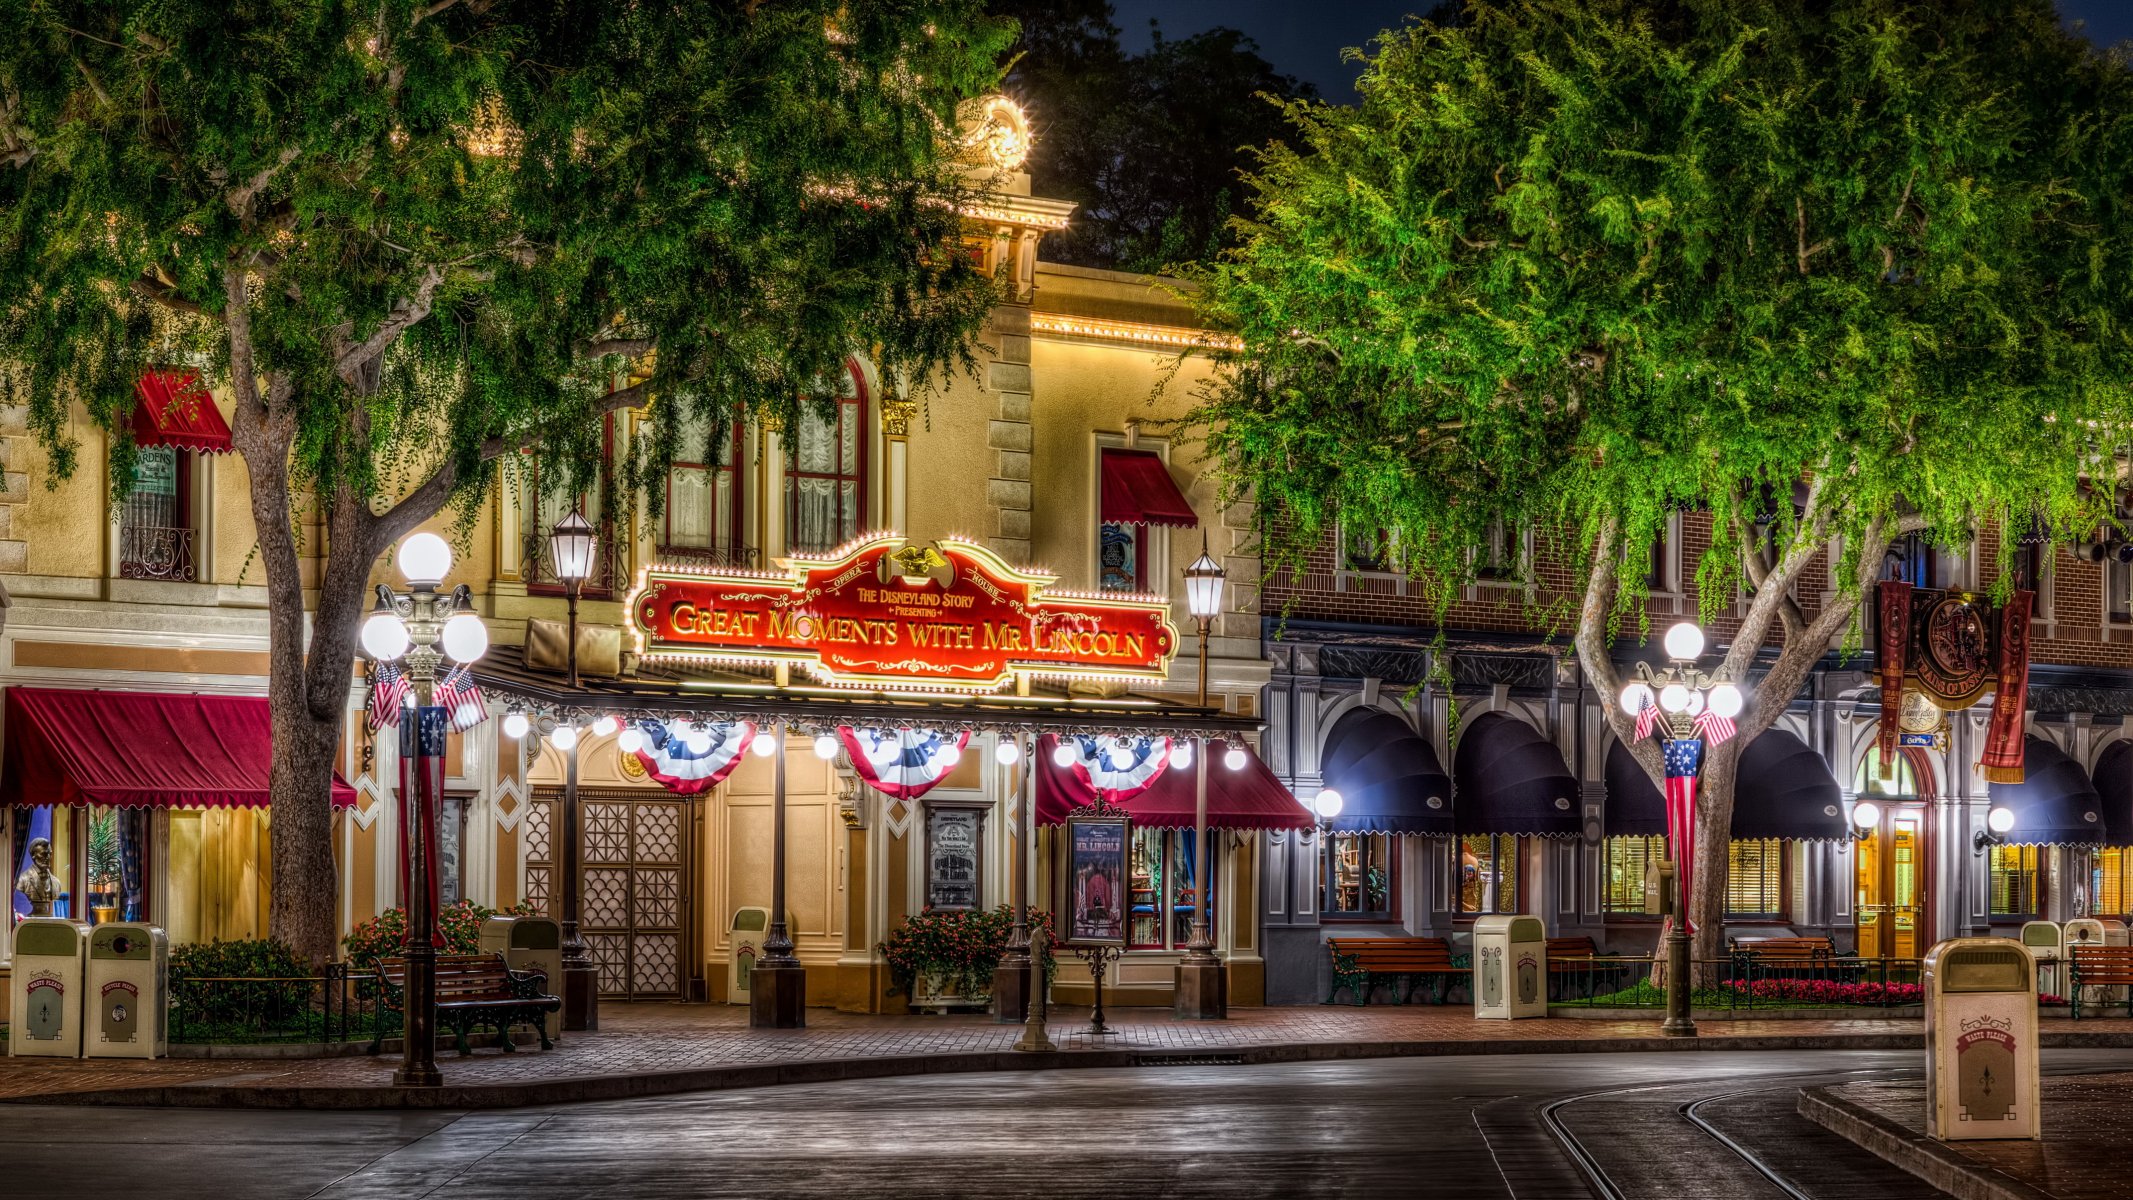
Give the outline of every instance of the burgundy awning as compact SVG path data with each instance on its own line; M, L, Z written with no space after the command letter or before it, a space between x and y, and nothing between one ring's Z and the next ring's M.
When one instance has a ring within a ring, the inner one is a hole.
M1313 817L1256 755L1247 750L1247 763L1235 771L1223 765L1221 746L1216 743L1214 759L1208 764L1208 826L1223 829L1303 829L1313 826ZM1161 828L1192 828L1195 823L1196 768L1166 768L1147 790L1123 803L1135 824ZM1056 736L1040 737L1036 765L1036 811L1039 824L1060 825L1071 810L1094 801L1097 793L1071 768L1060 768L1051 761Z
M231 432L207 388L199 384L197 373L176 369L152 369L143 374L136 386L139 402L134 409L133 430L136 443L142 446L167 446L210 453L231 452Z
M269 704L265 698L9 687L6 691L4 748L0 748L0 805L97 805L127 807L267 807L271 748ZM334 807L352 807L356 791L336 774L332 782Z
M1100 521L1111 524L1141 524L1196 528L1198 518L1157 453L1144 450L1108 448L1101 450Z

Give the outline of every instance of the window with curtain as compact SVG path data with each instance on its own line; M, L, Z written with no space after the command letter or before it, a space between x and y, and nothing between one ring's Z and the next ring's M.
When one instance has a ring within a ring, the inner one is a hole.
M665 554L733 565L752 565L753 551L744 547L742 516L744 483L741 424L722 413L712 419L690 414L678 418L676 454L667 476L664 521L660 550Z
M2032 845L2000 845L1991 848L1988 889L1991 917L2034 918L2041 910L2040 881L2040 847Z
M1380 833L1333 833L1322 838L1319 878L1323 916L1339 919L1392 920L1399 916L1394 878L1397 843L1392 835Z
M864 524L866 427L864 397L856 379L848 376L847 391L824 410L817 401L806 400L789 432L787 475L787 545L791 551L820 551L830 549L860 534Z
M1784 844L1776 839L1734 840L1729 845L1725 912L1728 917L1782 917L1784 913Z
M545 478L541 467L528 456L522 505L530 501L534 520L524 525L522 543L522 574L532 594L560 596L565 588L552 574L547 537L553 526L579 507L597 534L590 576L583 582L582 593L589 598L609 598L614 592L619 555L617 532L602 503L602 481L598 476L580 481L580 490L573 491L563 479ZM614 417L611 413L602 420L601 461L596 469L603 477L613 464Z
M1513 835L1463 835L1455 839L1456 883L1453 899L1455 914L1464 916L1517 912L1519 892L1519 854L1523 838Z
M1195 831L1136 828L1132 832L1132 850L1129 861L1128 949L1158 950L1183 948L1189 941L1195 902L1195 885L1198 863ZM1209 920L1211 929L1217 918L1219 894L1215 887L1214 870L1210 870Z
M2092 883L2093 911L2099 916L2121 916L2133 910L2133 851L2112 847L2097 851L2092 859Z
M1666 838L1659 836L1609 837L1605 842L1606 868L1603 891L1603 912L1612 915L1646 915L1644 884L1648 867L1665 861L1668 853Z

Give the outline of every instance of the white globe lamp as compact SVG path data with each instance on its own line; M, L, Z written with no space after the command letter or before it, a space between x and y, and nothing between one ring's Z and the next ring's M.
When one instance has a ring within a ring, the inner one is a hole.
M1704 633L1691 622L1681 622L1670 628L1665 635L1664 644L1668 655L1675 660L1692 661L1702 654L1705 643Z
M431 532L419 532L406 539L401 545L397 558L399 568L409 584L416 587L434 587L441 582L449 572L452 560L450 548L443 538Z

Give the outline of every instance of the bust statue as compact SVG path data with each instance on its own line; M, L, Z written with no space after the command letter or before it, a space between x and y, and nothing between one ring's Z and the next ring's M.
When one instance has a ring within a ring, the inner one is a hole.
M52 915L53 906L59 891L58 877L51 870L52 849L48 839L40 838L30 842L28 850L30 863L15 880L15 890L23 895L30 904L30 916L47 917Z

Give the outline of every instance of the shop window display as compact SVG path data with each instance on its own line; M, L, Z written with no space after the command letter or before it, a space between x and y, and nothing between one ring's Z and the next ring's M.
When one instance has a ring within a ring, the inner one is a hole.
M1397 908L1393 881L1395 840L1388 834L1337 833L1326 836L1320 862L1320 885L1323 914L1329 917L1357 919L1397 919Z
M1455 912L1462 916L1517 912L1519 892L1519 855L1523 838L1512 835L1461 835L1455 842L1457 866L1454 896Z
M1182 948L1189 939L1194 907L1194 881L1197 869L1195 834L1193 830L1133 829L1129 885L1128 949L1156 950ZM1219 899L1211 870L1209 919L1212 927Z

